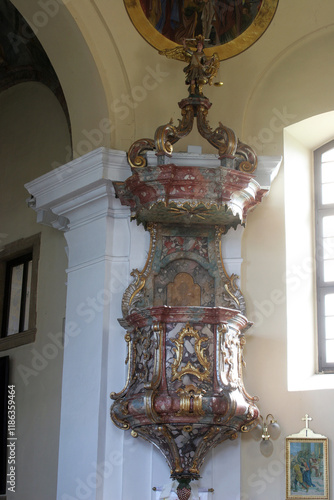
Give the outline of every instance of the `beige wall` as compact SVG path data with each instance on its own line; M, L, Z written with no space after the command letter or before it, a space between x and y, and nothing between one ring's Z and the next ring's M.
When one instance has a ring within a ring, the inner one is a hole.
M55 494L50 495L50 491L56 492L61 385L62 379L62 350L48 334L61 336L63 321L65 315L66 267L65 241L62 233L36 223L36 215L26 204L28 194L24 187L25 183L49 171L54 160L64 161L66 147L71 143L63 111L54 95L43 85L35 83L24 83L16 86L0 94L0 161L1 167L0 202L2 246L37 233L41 233L41 241L37 296L37 331L35 343L4 351L0 355L10 355L10 384L16 385L16 424L17 436L16 459L16 492L7 498L54 498Z

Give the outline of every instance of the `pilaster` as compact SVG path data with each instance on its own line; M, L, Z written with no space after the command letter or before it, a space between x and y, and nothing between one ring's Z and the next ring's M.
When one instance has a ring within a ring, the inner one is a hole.
M130 247L129 210L121 206L114 196L112 181L125 179L129 174L125 153L102 148L53 171L26 185L27 189L32 196L28 203L36 210L38 221L64 231L68 250L66 317L64 337L64 352L57 499L62 500L77 498L94 499L107 498L104 481L112 475L112 488L116 498L122 498L122 478L120 472L123 453L123 436L111 427L109 416L109 378L115 380L117 385L123 385L125 352L122 329L116 326L120 309L121 297L128 280ZM111 450L106 441L107 428L108 440L112 441Z

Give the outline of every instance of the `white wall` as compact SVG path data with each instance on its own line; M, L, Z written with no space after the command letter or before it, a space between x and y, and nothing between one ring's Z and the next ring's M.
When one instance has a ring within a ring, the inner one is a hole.
M322 376L327 380L319 382L319 376L314 377L316 366L316 335L314 301L314 282L313 249L311 237L313 227L312 150L333 137L333 128L328 122L320 133L320 119L310 126L305 137L299 129L298 137L294 137L294 125L308 117L333 110L332 90L334 82L333 67L333 55L328 48L333 40L332 26L303 38L280 57L262 76L251 98L245 118L246 140L249 133L256 138L264 152L284 155L284 163L267 199L249 218L243 237L243 257L242 290L245 295L249 318L254 321L245 350L247 366L245 372L246 388L260 397L259 406L264 416L271 411L282 426L281 436L274 444L274 453L268 460L259 453L259 444L249 436L242 436L242 484L243 500L279 500L285 496L285 464L284 460L285 436L297 432L305 426L301 419L307 412L313 419L309 427L333 440L332 417L334 406L332 383L328 383L331 376ZM297 381L288 380L288 361L290 377L292 369L299 371ZM330 461L330 478L334 471L333 465ZM290 285L299 282L298 290ZM331 496L334 491L331 483Z

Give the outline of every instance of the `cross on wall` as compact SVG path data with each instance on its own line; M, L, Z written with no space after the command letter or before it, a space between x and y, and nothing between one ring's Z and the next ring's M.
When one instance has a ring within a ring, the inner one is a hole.
M307 437L307 432L309 428L309 422L313 420L308 414L305 414L305 417L302 418L303 421L305 421L306 435Z

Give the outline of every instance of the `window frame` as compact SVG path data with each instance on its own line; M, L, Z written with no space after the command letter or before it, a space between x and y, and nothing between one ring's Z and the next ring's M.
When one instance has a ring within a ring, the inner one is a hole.
M317 306L317 328L318 350L318 373L334 373L334 362L329 364L326 360L326 346L325 323L325 296L329 293L334 293L334 281L325 282L324 277L324 272L323 235L323 228L322 221L323 217L330 215L334 215L334 203L330 204L322 204L321 181L321 167L322 163L321 158L324 153L334 148L334 140L328 142L313 152L314 164L314 187L315 209L315 243L316 265L316 284Z
M40 252L40 232L39 234L28 237L6 245L0 253L0 323L1 327L0 348L0 352L22 345L34 342L36 335L36 317L37 295L38 267ZM7 267L9 263L22 260L26 256L32 254L31 285L30 293L29 316L28 329L14 334L3 336L4 326L6 323L5 317L8 310L8 300L5 296L6 288L6 273L8 277Z

